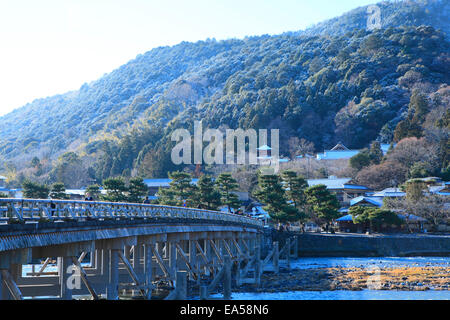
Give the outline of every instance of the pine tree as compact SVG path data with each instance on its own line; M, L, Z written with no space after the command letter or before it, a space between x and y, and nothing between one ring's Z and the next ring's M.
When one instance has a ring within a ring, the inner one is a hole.
M90 194L93 198L95 200L99 199L101 194L100 190L100 186L96 185L91 185L87 187L85 191L85 195Z
M193 197L192 197L196 190L196 186L192 184L192 178L190 174L185 172L176 171L176 172L169 173L169 178L172 180L169 184L169 188L160 188L158 193L160 204L174 206L184 206L193 207Z
M144 183L143 178L139 177L135 177L135 178L130 179L129 183L128 192L128 201L132 203L140 203L142 202L142 198L146 196L148 193L148 186Z
M47 199L49 195L49 189L46 185L42 185L35 183L34 183L29 180L25 180L22 185L24 198L35 199Z
M337 197L329 191L325 185L316 185L310 187L305 190L305 192L307 199L307 203L311 206L313 211L320 220L324 223L327 231L329 226L329 225L333 219L339 218L339 214L338 210L340 206Z
M199 178L197 185L197 189L194 198L194 206L202 209L211 210L218 210L221 204L221 195L219 191L216 187L215 183L211 177L207 175L204 175Z
M241 203L236 193L233 193L238 190L238 184L236 180L232 177L231 173L223 173L219 175L216 181L217 186L221 195L222 204L227 206L229 212L232 212L231 208L236 209L240 208Z
M129 190L128 189L125 184L125 182L122 177L119 177L115 178L109 178L103 181L103 185L106 190L107 190L107 194L103 196L104 201L115 202L123 202L127 201L127 197L125 193Z
M410 137L414 137L421 138L423 135L423 128L422 126L425 120L426 115L429 110L429 105L427 99L424 94L416 90L411 96L410 101L408 108L408 113L407 118L399 122L395 130L394 134L394 138L397 142L405 138Z
M53 199L59 199L61 200L68 199L68 197L65 192L66 191L65 187L63 183L56 183L52 185L50 191L50 197Z
M294 205L288 204L288 200L278 175L260 175L258 181L258 190L254 194L257 198L260 201L266 205L264 208L269 214L271 218L279 222L297 221L299 217L299 212Z
M303 220L307 217L306 210L306 197L304 192L307 187L308 189L308 184L306 179L301 176L297 176L297 173L289 170L282 173L282 179L287 199L292 202L295 208L299 211L298 216L299 220Z
M369 151L369 155L371 164L376 164L374 165L380 164L383 158L383 151L381 150L381 146L379 142L378 141L374 141L371 145Z

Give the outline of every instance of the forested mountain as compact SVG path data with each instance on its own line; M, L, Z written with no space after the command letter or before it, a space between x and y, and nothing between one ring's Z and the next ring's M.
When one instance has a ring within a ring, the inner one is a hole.
M318 152L340 140L349 147L362 148L375 139L387 143L392 142L399 122L414 118L415 103L412 98L414 92L422 97L426 105L419 122L413 123L423 130L426 116L432 109L443 113L448 108L450 68L449 17L449 1L429 0L427 1L381 2L382 30L366 31L367 7L359 8L340 17L324 22L304 31L286 33L281 35L250 37L240 40L184 42L172 47L160 47L143 54L97 81L84 85L77 91L35 101L0 118L0 156L5 162L3 171L22 174L17 181L30 173L45 181L60 181L71 175L65 169L70 164L84 172L79 181L98 180L120 174L129 175L138 173L147 177L162 177L175 168L169 160L171 147L170 134L174 129L183 127L192 131L193 119L203 119L205 128L281 128L282 154L289 154L289 138L303 138L313 143ZM404 126L397 131L397 137L408 135L409 129Z

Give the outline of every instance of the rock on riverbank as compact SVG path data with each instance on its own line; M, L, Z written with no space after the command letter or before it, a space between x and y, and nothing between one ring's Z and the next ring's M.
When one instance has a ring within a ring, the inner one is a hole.
M350 268L336 267L334 268L323 268L313 269L291 270L282 269L279 274L269 273L264 273L261 278L261 285L258 289L251 285L245 285L233 291L242 292L273 292L306 291L359 290L367 289L384 290L427 290L431 289L436 290L450 290L450 268L446 267L424 267L402 268L362 268L354 267Z

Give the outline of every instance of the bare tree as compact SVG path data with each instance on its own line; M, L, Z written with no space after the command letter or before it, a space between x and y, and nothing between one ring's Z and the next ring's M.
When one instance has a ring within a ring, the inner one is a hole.
M439 225L450 219L450 209L445 198L438 195L428 195L416 200L410 197L398 198L386 198L384 201L384 206L385 208L400 212L404 215L406 224L409 231L412 232L410 224L411 224L411 215L415 215L424 218L431 224L433 231L437 231Z
M299 139L298 137L291 137L288 141L289 152L292 159L295 159L295 157L300 155L305 156L306 154L310 154L314 153L315 148L313 143L303 138Z

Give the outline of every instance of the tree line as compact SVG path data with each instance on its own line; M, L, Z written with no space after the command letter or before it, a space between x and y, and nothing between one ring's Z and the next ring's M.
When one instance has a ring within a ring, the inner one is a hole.
M142 198L148 194L148 188L141 177L132 178L127 181L122 177L116 177L103 180L102 187L106 190L106 194L101 194L101 187L96 184L88 186L85 191L86 196L90 195L93 200L112 202L123 202L138 203L142 202ZM64 183L58 182L51 185L41 184L27 180L22 185L24 198L33 199L48 199L65 200L69 199Z

